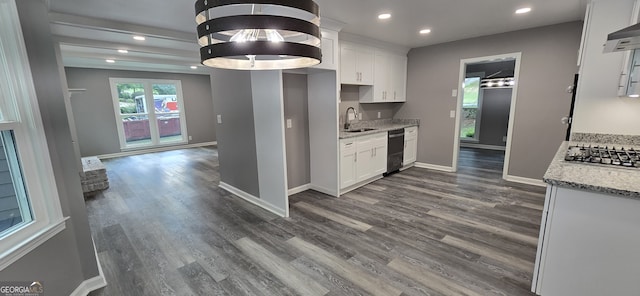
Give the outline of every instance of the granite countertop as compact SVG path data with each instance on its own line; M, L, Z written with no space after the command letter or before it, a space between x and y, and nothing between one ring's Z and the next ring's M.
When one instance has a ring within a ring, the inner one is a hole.
M588 145L591 143L577 142L565 142L559 148L555 156L545 174L543 180L547 183L554 185L603 193L640 199L640 168L628 168L597 164L568 162L563 160L569 145L583 144Z
M382 132L386 132L392 130L415 126L419 126L419 120L415 119L387 119L385 120L361 121L352 123L350 129L370 128L374 128L375 130L360 132L347 132L341 127L339 135L339 139L343 139L356 137L361 136L374 134Z

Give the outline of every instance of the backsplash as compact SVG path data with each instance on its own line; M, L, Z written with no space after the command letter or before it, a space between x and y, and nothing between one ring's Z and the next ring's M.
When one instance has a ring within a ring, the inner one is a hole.
M576 142L594 143L611 144L625 145L632 146L640 146L640 136L634 135L626 135L608 134L586 133L572 133L571 137L571 141Z
M355 85L342 85L341 94L341 102L339 105L340 124L344 124L346 110L350 107L352 107L360 113L362 114L362 121L381 119L392 119L395 115L402 104L403 103L380 103L360 104L359 99L359 86ZM378 118L378 112L380 112L380 118ZM357 120L352 121L356 122Z

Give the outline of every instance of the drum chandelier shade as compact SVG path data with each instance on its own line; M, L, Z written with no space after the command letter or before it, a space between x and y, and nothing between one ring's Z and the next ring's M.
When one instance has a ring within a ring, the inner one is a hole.
M242 70L261 70L290 69L307 67L319 64L322 59L320 46L321 40L319 10L318 6L313 0L251 0L247 1L233 0L197 0L195 5L198 39L202 64L211 67Z

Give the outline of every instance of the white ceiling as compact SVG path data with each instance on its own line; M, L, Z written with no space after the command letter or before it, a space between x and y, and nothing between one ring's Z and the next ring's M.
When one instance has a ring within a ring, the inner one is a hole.
M413 48L464 39L578 20L583 18L587 0L397 0L393 1L377 0L316 0L320 7L322 17L344 23L343 32L359 35L408 48ZM48 0L52 14L52 29L55 35L60 36L62 44L67 45L62 51L65 64L79 66L84 62L104 63L106 57L133 63L141 62L148 53L151 62L155 64L166 62L168 71L187 71L189 65L199 64L194 17L194 0L159 1L155 0ZM149 36L145 42L133 41L130 36L133 32ZM513 12L520 7L531 7L533 12L523 15L517 15ZM114 51L118 48L126 48L138 54L121 55ZM382 21L377 19L377 14L392 13L391 19ZM432 34L422 36L417 33L422 28L432 29ZM119 62L109 67L119 67Z

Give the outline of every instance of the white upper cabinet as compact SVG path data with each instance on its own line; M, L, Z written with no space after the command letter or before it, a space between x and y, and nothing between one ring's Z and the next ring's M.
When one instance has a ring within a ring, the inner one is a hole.
M341 42L340 47L340 68L341 82L342 84L365 85L373 85L374 65L374 50L371 48L345 42Z
M339 63L339 40L338 42L339 33L336 31L325 29L321 29L322 37L321 49L322 51L322 62L318 65L311 67L313 68L331 70L337 70Z
M406 92L407 70L407 56L396 55L392 57L391 71L392 75L392 85L391 90L394 102L406 102Z
M374 84L370 87L360 87L360 103L366 103L406 102L406 81L407 57L393 53L386 52L381 50L376 50L374 58Z

